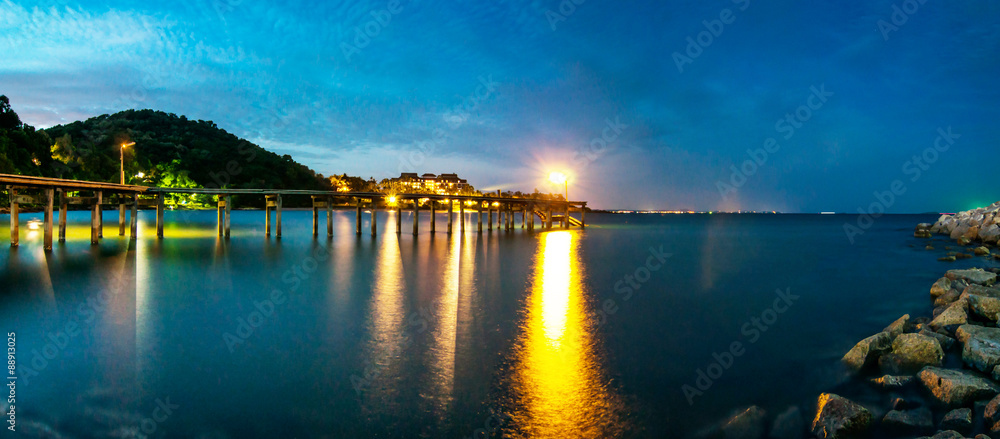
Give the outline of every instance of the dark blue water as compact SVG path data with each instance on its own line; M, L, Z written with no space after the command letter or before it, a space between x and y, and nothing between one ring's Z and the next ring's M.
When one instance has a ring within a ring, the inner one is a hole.
M403 213L403 235L396 235L393 216L380 214L380 235L370 237L366 214L363 237L355 236L353 212L335 213L335 238L312 239L310 212L285 211L283 238L263 237L262 212L236 211L230 240L215 236L215 212L167 212L166 239L156 240L149 211L140 213L140 237L135 243L117 236L116 214L108 212L104 241L90 247L87 212L72 212L69 239L49 254L42 253L40 231L27 231L26 222L37 215L23 215L21 248L0 251L0 332L15 332L20 379L17 388L17 420L22 428L50 428L73 437L106 437L110 434L144 433L151 437L239 438L244 437L683 437L742 405L757 404L776 414L793 403L808 411L817 394L837 382L837 360L858 340L881 329L901 314L929 315L928 288L946 269L996 265L982 258L946 263L936 261L948 243L934 240L937 250L924 250L927 240L911 238L914 223L934 221L932 216L886 216L851 244L842 229L851 216L790 215L588 215L588 229L529 234L523 231L476 233L472 215L464 234L446 235L444 214L438 217L438 233L432 236L425 214L418 237L410 235L410 213ZM706 389L698 371L715 376ZM9 236L4 215L0 236ZM738 342L738 355L726 354Z

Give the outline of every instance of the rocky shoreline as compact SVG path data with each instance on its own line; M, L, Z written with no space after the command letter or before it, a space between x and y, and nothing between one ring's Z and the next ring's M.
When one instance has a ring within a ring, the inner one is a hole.
M836 391L850 397L831 392L819 394L809 414L794 405L772 418L759 406L744 407L697 436L704 438L747 439L791 439L814 438L824 439L898 437L944 439L974 438L979 439L1000 438L1000 286L997 282L1000 268L949 270L928 289L932 310L929 316L914 317L903 315L879 332L860 341L842 357L841 362L846 372ZM934 234L947 235L959 245L938 260L949 262L978 256L1000 259L1000 250L991 247L1000 244L1000 201L987 207L941 216L934 224L924 223L915 226L914 237L931 239Z

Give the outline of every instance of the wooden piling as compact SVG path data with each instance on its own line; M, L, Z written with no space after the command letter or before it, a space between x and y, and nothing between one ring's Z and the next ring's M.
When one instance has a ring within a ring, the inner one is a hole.
M492 232L493 226L493 213L492 204L488 204L487 210L488 220L487 225L487 229Z
M271 202L273 196L269 195L265 195L265 235L270 238L272 226L271 225L271 214L272 200Z
M397 235L401 235L402 226L401 219L401 213L402 209L401 205L397 201L397 206L395 210L395 231Z
M356 233L359 237L362 233L362 203L359 197L356 202Z
M552 226L552 208L551 204L546 204L546 214L545 229L550 230L551 230Z
M282 198L280 193L276 195L276 234L276 238L281 238L282 232Z
M453 227L453 207L454 201L449 199L448 204L448 227L447 231L449 235L452 233Z
M434 199L429 200L430 208L430 233L433 235L435 232L436 220L436 216L435 201Z
M534 203L530 203L525 207L530 211L528 212L529 222L527 228L528 232L533 232L534 228L535 216Z
M133 193L132 196L131 210L130 221L130 240L137 240L137 227L138 205L138 193Z
M412 233L415 237L418 233L419 215L419 200L414 198L413 203L413 214L412 229Z
M567 202L565 209L563 221L563 229L568 229L570 225L570 220L569 222L570 216L570 206Z
M52 234L53 222L54 188L48 188L44 190L45 194L44 221L43 251L52 251L53 232Z
M230 237L231 223L231 219L232 199L231 195L226 194L225 199L225 205L224 232L224 237L228 238Z
M19 210L17 200L17 189L9 189L10 207L10 234L11 238L10 243L10 247L17 247L19 244Z
M327 204L326 208L327 214L327 228L328 238L333 236L333 197L327 197Z
M97 198L95 196L95 201L91 208L91 245L98 245L98 225L97 218L99 210L99 206L96 202Z
M377 236L377 205L378 201L376 198L372 198L371 207L371 219L370 232L372 237Z
M319 224L318 223L319 219L317 202L315 196L312 197L312 214L313 236L318 237Z
M164 199L165 197L163 193L158 193L156 196L156 222L157 238L162 239L164 235ZM228 199L227 201L227 207L228 205ZM227 216L228 219L228 213Z
M62 189L59 190L60 195L59 218L59 224L58 239L60 243L65 242L66 236L66 225L68 209L68 204L66 198L66 191Z
M123 201L124 194L119 194L119 236L124 236L126 227L126 205Z
M225 203L224 196L220 194L221 195L217 195L217 228L218 236L224 236L224 219Z
M102 208L103 200L103 191L97 191L97 235L98 239L103 239L103 212Z
M478 207L477 230L480 234L483 230L483 207L482 203L480 202Z
M464 234L465 218L464 209L464 205L465 205L464 201L460 201L459 203L460 209L460 216L459 214L460 221L460 233Z
M585 216L586 209L586 205L582 205L580 210L581 216L581 223L580 227L584 228L586 227Z

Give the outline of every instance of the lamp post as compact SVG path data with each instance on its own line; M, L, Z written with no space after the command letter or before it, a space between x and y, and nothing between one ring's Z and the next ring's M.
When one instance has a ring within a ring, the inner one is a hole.
M120 148L120 184L125 185L124 172L124 148L135 145L135 142L129 142L127 143L123 143Z

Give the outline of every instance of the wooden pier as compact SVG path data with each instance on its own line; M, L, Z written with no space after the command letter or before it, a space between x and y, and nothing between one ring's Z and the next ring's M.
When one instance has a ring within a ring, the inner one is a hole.
M347 192L281 189L198 189L154 187L0 174L0 185L5 185L10 195L11 247L19 246L19 210L21 204L41 205L44 211L44 250L52 250L54 207L55 199L58 193L58 241L65 242L66 218L69 204L87 206L91 212L91 244L98 244L103 235L102 207L108 205L119 205L119 236L124 236L127 211L131 239L137 239L137 218L140 205L155 208L157 237L164 238L164 197L169 194L215 195L219 236L230 237L232 195L254 195L263 197L265 204L265 236L280 238L282 233L282 197L312 197L312 236L319 237L320 210L325 209L327 237L333 237L333 206L339 203L356 206L356 235L362 235L362 212L367 209L371 212L370 236L377 236L377 210L394 210L396 217L396 234L402 234L401 213L405 208L412 209L412 235L418 235L421 209L430 213L430 233L436 233L436 217L439 210L447 210L447 234L454 231L454 207L459 206L459 232L464 233L467 220L465 212L467 207L477 214L476 232L482 234L484 214L487 218L487 231L493 231L493 211L497 211L497 230L512 231L517 227L517 213L520 213L520 228L533 233L536 227L535 217L539 218L541 230L552 229L554 222L559 228L585 227L586 201L562 201L504 197L497 195L474 196L423 194L402 194L390 195L374 192ZM82 193L92 195L68 197L68 193ZM571 217L571 212L579 212L579 218Z

